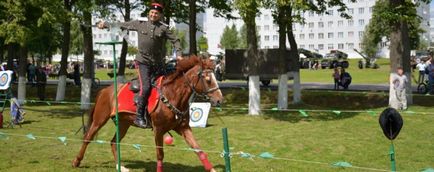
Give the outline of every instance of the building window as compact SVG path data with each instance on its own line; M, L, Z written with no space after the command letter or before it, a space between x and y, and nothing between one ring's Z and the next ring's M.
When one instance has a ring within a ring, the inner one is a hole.
M354 14L354 9L353 8L349 8L348 11L349 14Z
M333 10L327 10L327 14L331 15L332 17L333 15Z
M329 32L328 34L328 38L333 38L333 36L334 36L332 32Z
M369 7L369 13L372 13L373 11L373 7Z
M270 16L268 14L264 16L264 20L269 20L270 18Z
M314 44L309 44L309 49L314 49Z
M358 35L359 33L359 38L362 38L364 33L363 31L359 31Z
M348 20L348 26L350 26L350 27L354 25L354 21L352 20Z
M269 29L269 25L265 25L264 28L265 31L268 31Z
M267 35L265 36L264 37L264 41L269 41L269 36Z
M313 28L314 27L314 23L313 22L309 22L308 25L309 28Z
M318 48L319 50L323 50L324 48L324 44L318 44Z
M263 48L268 49L269 49L269 46L266 46Z
M277 41L278 39L278 35L273 35L273 41Z
M301 48L305 48L305 46L306 45L302 44L298 46Z
M328 49L330 50L334 49L334 44L328 44Z
M309 39L314 39L314 34L313 33L309 33Z
M348 33L348 37L350 38L354 37L354 33L355 32L351 31L349 32Z
M358 8L358 13L360 14L364 14L364 8Z
M318 26L319 28L323 28L324 27L324 23L322 22L318 22Z
M359 49L361 49L363 45L361 44L363 43L359 43Z
M314 16L314 12L313 11L309 11L309 17L313 17Z
M324 39L324 33L318 33L318 39Z
M338 49L344 49L344 44L340 43L339 45L338 43Z
M328 23L328 27L333 27L333 21L329 21Z
M134 31L132 32L130 32L132 37L135 37L136 36L136 32Z
M338 27L342 27L343 26L343 22L344 21L340 20L338 22Z
M343 38L344 36L343 32L338 32L338 38Z
M259 32L261 30L261 26L257 26L257 31Z
M349 43L348 45L348 49L354 49L354 43Z
M278 27L275 23L273 26L273 30L278 30Z
M98 34L98 38L102 38L102 34Z
M358 22L359 22L359 26L364 26L364 19L359 19Z
M274 45L273 48L274 49L278 48L280 46Z
M301 39L305 39L305 35L304 34L300 34L299 37Z

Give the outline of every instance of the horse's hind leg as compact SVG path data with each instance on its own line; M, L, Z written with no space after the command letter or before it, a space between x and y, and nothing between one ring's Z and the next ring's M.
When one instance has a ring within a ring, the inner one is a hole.
M130 122L132 121L128 121L122 120L120 118L119 127L119 142L123 139L132 123ZM113 156L114 156L115 164L117 164L117 156L116 139L116 132L111 141L111 145ZM122 172L126 172L129 171L128 169L123 166L121 166L121 170ZM118 169L118 165L116 165L116 169Z
M93 120L91 125L88 131L85 135L83 141L83 143L79 152L79 153L75 159L73 160L72 165L73 167L77 167L81 164L80 163L84 156L86 149L88 145L102 126L107 122L108 118L106 119L101 120L103 121L99 121L96 119Z

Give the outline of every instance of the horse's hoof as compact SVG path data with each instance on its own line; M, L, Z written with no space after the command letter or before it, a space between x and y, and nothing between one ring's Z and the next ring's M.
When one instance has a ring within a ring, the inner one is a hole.
M80 163L80 161L76 159L74 159L72 163L72 167L77 168L75 167L79 167Z
M211 172L215 172L217 171L213 168L209 171Z
M129 172L129 169L123 166L121 166L121 172ZM116 170L118 170L118 166L116 164Z

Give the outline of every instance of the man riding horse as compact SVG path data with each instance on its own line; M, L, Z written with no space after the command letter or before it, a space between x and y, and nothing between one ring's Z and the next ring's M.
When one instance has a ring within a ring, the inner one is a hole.
M164 23L160 20L163 12L163 6L158 3L151 3L150 10L148 16L148 21L142 21L136 20L120 23L121 29L124 29L138 32L138 46L139 52L135 59L135 64L138 74L138 78L140 82L140 88L139 97L136 103L137 107L135 125L142 128L150 128L151 124L147 108L149 95L151 88L151 78L163 65L165 52L163 52L164 43L168 40L172 43L177 53L177 59L182 59L181 55L182 51L179 40L174 33L170 30L168 25ZM98 28L102 29L109 27L106 22L103 21L98 23Z

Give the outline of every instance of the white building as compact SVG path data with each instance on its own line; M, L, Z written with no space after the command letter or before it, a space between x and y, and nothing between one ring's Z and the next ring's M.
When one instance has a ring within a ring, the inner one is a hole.
M430 15L429 26L430 42L434 42L434 8L430 8Z
M353 50L356 49L360 50L361 44L361 40L363 36L365 28L370 21L375 0L360 0L355 3L347 3L348 12L353 18L349 19L342 18L336 8L328 10L329 15L325 14L316 14L312 12L307 12L303 14L306 19L305 25L298 24L294 25L294 34L299 48L303 48L325 54L335 49L348 53L350 58L357 58L362 57ZM273 18L270 10L261 10L261 15L256 18L257 29L260 36L260 48L278 48L278 26L273 22ZM241 28L242 21L236 21L228 22L223 19L219 19L214 17L211 10L206 10L205 31L208 41L210 54L214 54L224 51L218 47L224 26L234 23ZM422 18L422 27L428 32L421 35L422 39L429 40L429 9L429 5L424 4L417 9L418 13ZM383 57L388 57L388 49L383 42L379 55Z

